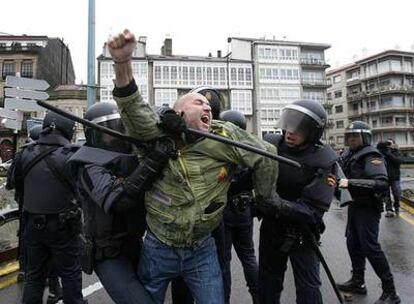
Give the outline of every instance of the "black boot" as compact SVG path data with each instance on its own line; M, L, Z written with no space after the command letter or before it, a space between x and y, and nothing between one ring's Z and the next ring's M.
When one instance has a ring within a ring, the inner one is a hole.
M397 304L401 303L401 299L400 298L396 293L395 286L392 280L391 282L385 283L382 284L383 290L383 292L381 296L374 304Z
M62 288L60 284L59 280L57 277L49 278L51 277L48 278L49 294L47 300L47 304L54 304L56 303L63 298L62 292Z
M352 278L344 283L340 283L336 284L339 290L344 292L348 292L357 294L361 294L363 295L367 294L367 291L364 280L364 274L352 272Z

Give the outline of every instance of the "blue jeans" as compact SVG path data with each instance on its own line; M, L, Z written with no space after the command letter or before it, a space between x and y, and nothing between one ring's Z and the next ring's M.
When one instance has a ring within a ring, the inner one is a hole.
M107 259L97 262L94 269L105 289L116 304L138 304L142 303L149 304L153 303L153 302L145 290L142 284L138 279L133 263L123 256L121 255L116 258L111 259Z
M165 244L159 241L152 233L148 232L144 241L144 246L138 268L138 275L145 288L157 304L163 304L167 287L170 281L178 276L182 277L190 290L197 304L224 304L224 296L222 275L218 261L214 239L210 236L195 246L190 248L176 248Z

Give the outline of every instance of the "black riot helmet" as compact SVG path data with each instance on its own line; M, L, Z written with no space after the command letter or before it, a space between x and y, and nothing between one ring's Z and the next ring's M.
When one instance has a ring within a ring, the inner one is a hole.
M362 121L353 121L345 130L345 144L349 146L351 141L353 137L357 137L360 138L362 146L366 146L371 144L372 136L371 130L368 124Z
M45 116L42 127L42 134L47 134L56 131L60 132L64 137L70 141L72 139L75 129L75 122L56 113L49 111Z
M117 105L112 102L100 102L92 105L85 113L84 118L94 123L108 128L125 134L125 128L121 120ZM121 153L131 153L132 149L131 144L123 140L114 137L110 135L89 127L85 126L84 130L86 142L88 146L99 148Z
M207 100L209 101L212 112L212 118L218 121L221 110L221 105L222 101L221 94L216 90L211 87L207 86L200 86L191 90L190 93L198 93L206 97Z
M220 114L220 120L230 122L236 125L240 128L244 130L246 130L246 119L244 115L240 112L235 110L227 110L221 113Z
M284 131L282 132L301 133L304 135L306 143L314 144L319 141L323 133L327 120L327 116L323 107L317 102L313 100L298 100L287 106L283 110L280 118L278 122L278 127Z
M32 140L34 141L38 140L42 130L42 125L38 124L39 125L36 125L31 128L30 129L28 133L28 137Z

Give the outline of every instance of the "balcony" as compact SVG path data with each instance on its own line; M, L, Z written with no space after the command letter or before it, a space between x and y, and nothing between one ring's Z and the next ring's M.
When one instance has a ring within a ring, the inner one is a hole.
M387 93L414 93L414 87L410 85L403 85L391 84L393 85L389 85L377 87L366 91L366 94L370 96L375 95L377 95Z
M331 85L329 85L327 80L325 79L304 78L301 78L301 83L303 87L316 88L327 88Z
M327 112L330 108L331 110L333 106L333 102L328 100L325 100L321 102L322 105Z
M376 125L372 127L372 130L377 131L414 131L414 127L413 125L409 123L395 122L391 122L389 123L381 123Z
M366 96L365 92L359 92L355 93L349 93L347 94L347 98L349 102L352 101L360 100L364 98Z
M326 63L323 59L315 58L301 58L300 60L300 64L304 66L316 68L323 68L325 69L330 67L330 65Z

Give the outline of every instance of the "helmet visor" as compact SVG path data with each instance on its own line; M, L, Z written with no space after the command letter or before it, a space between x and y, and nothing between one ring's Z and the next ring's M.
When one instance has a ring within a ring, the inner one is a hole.
M133 150L131 144L123 140L108 134L101 132L97 130L93 130L93 141L92 145L100 148L116 152L125 153L129 153ZM106 121L100 122L99 125L103 126L110 129L117 131L121 133L125 133L125 128L120 119L114 119Z
M304 113L290 108L285 108L283 111L281 116L278 122L278 127L284 131L296 134L300 134L306 138L309 141L313 140L317 135L320 131L318 124L315 120Z
M370 145L371 143L371 133L367 130L358 130L360 131L354 130L350 130L345 132L345 145L352 148L364 145Z

